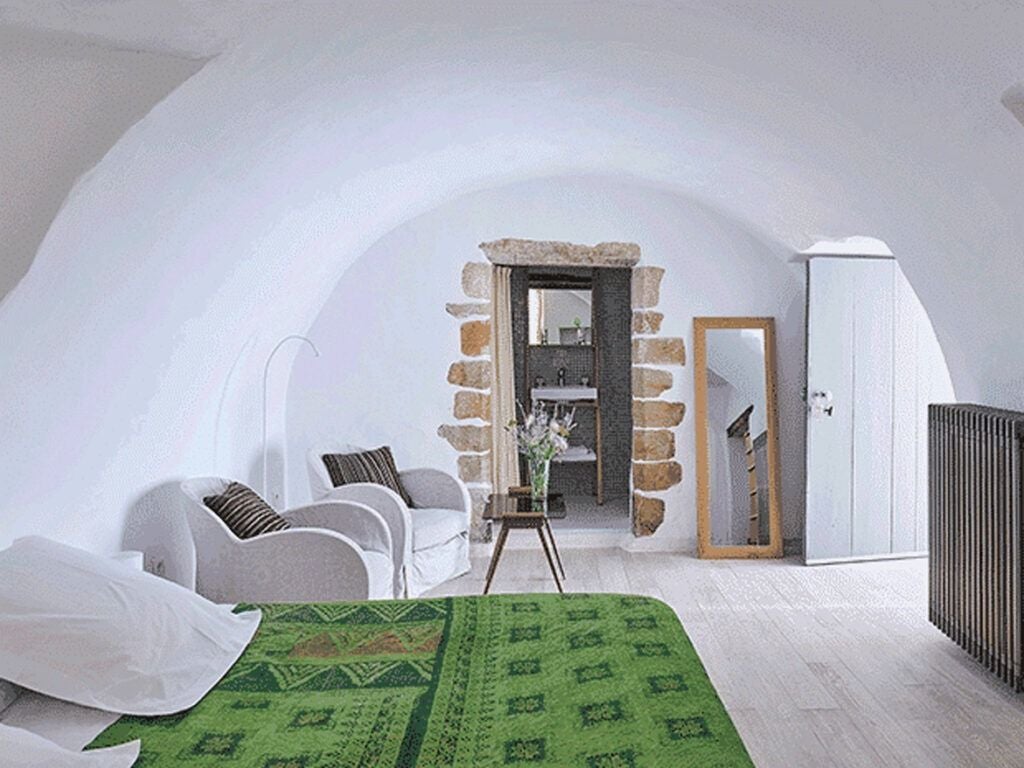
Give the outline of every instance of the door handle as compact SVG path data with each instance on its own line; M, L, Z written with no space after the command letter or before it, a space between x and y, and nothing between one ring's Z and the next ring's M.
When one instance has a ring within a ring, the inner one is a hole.
M820 418L833 416L834 410L834 406L832 393L826 390L811 392L808 404L808 410L812 417Z

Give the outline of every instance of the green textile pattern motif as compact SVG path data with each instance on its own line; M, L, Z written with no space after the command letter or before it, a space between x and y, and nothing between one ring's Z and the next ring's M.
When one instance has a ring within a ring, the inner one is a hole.
M174 766L247 766L281 768L547 766L622 768L633 766L731 768L753 764L674 612L658 600L623 595L537 594L351 603L261 605L265 617L251 646L217 686L189 712L158 718L123 717L90 746L107 746L142 738L139 768Z

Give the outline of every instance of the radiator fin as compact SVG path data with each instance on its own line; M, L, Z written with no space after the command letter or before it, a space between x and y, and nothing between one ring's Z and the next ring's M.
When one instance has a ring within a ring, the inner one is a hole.
M1024 691L1024 614L1022 610L1024 534L1022 523L1024 436L1024 414L978 405L929 405L929 616L932 623L1017 691Z

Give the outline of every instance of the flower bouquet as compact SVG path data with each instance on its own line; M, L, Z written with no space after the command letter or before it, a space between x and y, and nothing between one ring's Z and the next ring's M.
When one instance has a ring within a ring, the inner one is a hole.
M535 501L547 500L550 468L551 460L565 451L569 446L568 437L575 424L573 411L561 415L557 407L550 414L541 402L535 402L531 411L528 415L520 404L521 422L511 422L507 427L515 436L519 452L526 457L530 476L531 498Z

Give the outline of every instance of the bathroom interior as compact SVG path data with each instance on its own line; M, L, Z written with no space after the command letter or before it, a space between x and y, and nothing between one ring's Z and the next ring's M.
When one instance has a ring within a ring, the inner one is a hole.
M511 281L513 348L517 402L526 410L539 402L548 410L574 411L576 426L569 437L570 449L551 463L550 492L564 495L566 506L566 519L553 521L554 528L622 531L630 529L630 477L632 440L631 323L631 268L523 267L512 268Z

